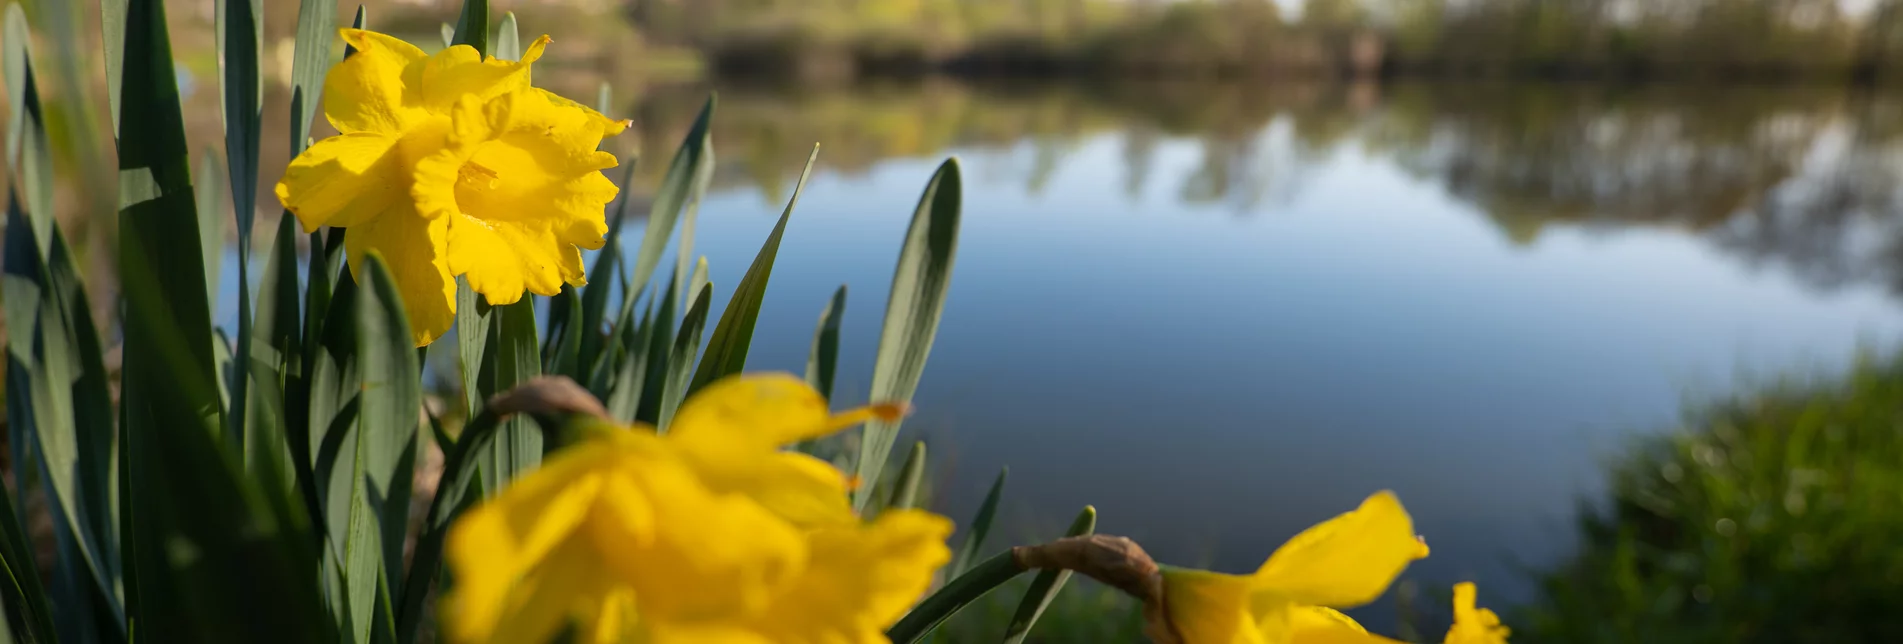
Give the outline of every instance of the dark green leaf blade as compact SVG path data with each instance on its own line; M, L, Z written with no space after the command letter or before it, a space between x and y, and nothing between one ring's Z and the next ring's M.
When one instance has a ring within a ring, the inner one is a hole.
M331 622L322 612L310 543L295 508L275 504L241 473L232 455L212 442L218 399L210 347L212 334L176 78L162 0L131 0L127 7L119 110L123 124L130 114L140 126L122 129L119 139L120 212L119 263L124 284L123 455L129 466L121 483L130 496L121 502L129 528L128 618L139 641L231 641L334 642Z
M332 63L330 56L330 45L337 36L336 21L336 0L301 0L299 9L293 56L290 140L292 157L304 150L310 137L311 121L322 107L321 98L324 80Z
M652 277L686 204L699 201L710 180L714 161L710 132L710 123L716 104L716 97L710 96L677 151L651 205L642 241L635 255L632 284L645 286ZM685 256L690 249L685 242L678 252Z
M245 411L249 415L245 424L245 468L248 475L258 481L274 475L282 482L283 489L313 495L309 471L308 436L292 434L292 429L304 424L286 422L291 410L286 401L287 392L301 389L301 343L295 219L287 214L281 218L259 287L259 302L247 355L251 382Z
M695 354L699 349L712 297L713 286L709 284L703 286L694 298L671 350L668 367L663 385L656 427L665 430L686 394Z
M914 214L896 266L875 363L870 400L878 402L909 402L918 384L934 340L949 286L956 252L961 206L962 187L958 162L955 158L944 161L925 188ZM862 480L877 481L900 429L900 421L873 421L865 425L857 465L858 474ZM855 492L855 506L863 508L869 497L867 487Z
M753 333L785 228L817 158L818 150L816 145L802 172L791 197L778 221L724 309L703 357L687 391L689 395L715 381L744 370Z
M846 302L847 286L842 284L835 292L819 319L810 351L805 376L806 382L828 400L832 398L839 348L840 326Z
M1047 569L1039 571L1028 588L1008 626L1003 640L1005 644L1022 644L1027 638L1032 627L1066 584L1072 573L1068 570ZM1091 506L1086 506L1074 519L1065 536L1074 537L1094 534L1097 518L1096 510Z
M35 235L36 246L43 256L47 251L53 226L54 170L46 119L39 91L33 60L31 31L24 11L16 2L9 2L5 11L3 58L9 117L6 135L6 166L14 171L15 191L24 199L26 212Z
M216 30L222 82L220 86L224 115L225 147L232 201L240 240L250 241L255 213L260 143L262 92L259 57L263 45L262 0L219 0ZM241 262L249 254L241 247L239 256Z
M251 341L253 315L250 300L250 250L256 206L256 190L262 114L262 88L258 58L262 45L262 0L219 0L217 10L216 41L221 73L220 93L224 113L226 165L237 235L238 351L240 359L234 363L228 430L240 443L250 435L245 427L249 421L250 360L245 356ZM218 272L212 257L222 256L223 240L220 234L217 244L206 247L208 283L215 285ZM199 181L213 184L213 173L200 172ZM205 208L203 195L199 208ZM211 300L216 303L215 289Z
M632 198L624 192L616 203L613 216L608 221L609 229L602 248L588 274L588 284L582 289L582 323L589 332L582 337L581 356L592 356L590 372L605 373L616 349L615 341L618 336L611 331L606 337L599 332L606 313L608 300L615 286L613 279L619 272L619 267L624 263L620 247L621 232ZM632 316L633 303L640 293L623 288L623 300L614 324L615 330L625 325ZM632 160L623 162L624 170L621 186L633 187L635 164ZM595 391L598 396L605 392ZM608 350L602 351L605 343Z
M353 617L361 600L367 609L375 606L379 575L401 582L403 545L406 538L411 481L419 440L418 428L422 397L419 361L397 285L380 256L367 255L359 273L363 281L357 292L357 362L361 384L360 405L355 433L360 462L352 479L354 509L350 515L350 541L345 543L346 578L350 585ZM360 641L372 641L370 612L366 611L362 622L353 622ZM366 533L360 532L359 525L372 528Z
M966 537L946 569L949 578L955 578L964 573L982 547L996 514L1008 473L1008 468L1002 468L969 525Z
M494 307L491 312L497 316L490 331L491 341L483 368L487 373L479 379L484 388L484 399L541 375L534 306L532 297L524 297L515 303ZM491 494L509 481L539 466L543 452L543 436L527 417L515 417L504 421L499 426L497 439L492 446L484 483L489 488L484 491Z
M888 509L909 509L915 507L916 499L926 462L926 443L918 440L910 451L897 479L894 484Z
M483 297L472 290L464 276L456 277L457 287L456 331L458 338L459 361L465 396L466 411L471 416L481 408L484 394L479 384L493 316L491 308Z
M451 45L467 45L476 49L478 53L486 56L491 54L489 39L489 4L487 0L464 0L455 29Z

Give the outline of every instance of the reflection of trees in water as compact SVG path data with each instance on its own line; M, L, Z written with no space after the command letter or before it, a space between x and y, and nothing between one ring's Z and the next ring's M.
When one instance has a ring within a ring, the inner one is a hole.
M1903 104L1884 96L1840 88L1449 84L1392 86L1200 84L1196 83L985 85L929 82L838 91L769 91L743 88L724 91L714 140L725 169L716 181L747 183L779 196L815 141L823 142L822 167L858 174L889 158L931 157L953 148L1006 155L1005 178L1035 194L1090 141L1112 133L1123 168L1121 190L1131 197L1162 189L1178 199L1245 213L1295 194L1308 172L1339 153L1359 153L1384 158L1477 207L1516 243L1531 243L1550 225L1675 227L1708 239L1718 248L1754 264L1777 265L1817 287L1879 282L1903 292L1903 218L1895 187L1903 183ZM636 111L643 157L663 160L693 116L703 91L651 93ZM1159 177L1158 154L1185 141L1196 146L1196 160L1178 176ZM657 181L664 165L648 163L643 180Z
M1743 209L1710 233L1711 239L1721 247L1756 264L1779 264L1807 283L1827 288L1856 283L1877 283L1903 294L1903 210L1899 210L1899 179L1903 177L1903 151L1897 148L1896 102L1864 98L1824 129L1814 142L1807 168L1775 188L1766 198Z

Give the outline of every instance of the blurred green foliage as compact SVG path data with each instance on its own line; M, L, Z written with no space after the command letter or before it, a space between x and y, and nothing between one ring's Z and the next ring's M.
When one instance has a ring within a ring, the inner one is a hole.
M1903 615L1896 611L1903 588L1903 466L1903 356L1865 359L1838 380L1823 384L1775 384L1695 411L1681 430L1645 439L1609 467L1610 498L1579 516L1580 551L1574 558L1542 576L1540 599L1510 622L1528 642L1903 642Z

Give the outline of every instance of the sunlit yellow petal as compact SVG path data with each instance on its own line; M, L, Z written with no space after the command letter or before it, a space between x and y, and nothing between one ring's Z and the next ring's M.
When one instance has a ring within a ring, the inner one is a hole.
M426 115L420 105L416 104L416 97L408 96L404 77L407 68L425 58L425 53L408 43L383 34L355 29L340 29L340 35L347 44L356 49L356 53L334 66L325 79L323 95L323 108L326 118L338 131L346 134L356 132L398 133Z
M352 226L382 214L405 198L396 139L381 134L365 132L331 137L318 142L290 163L275 190L281 204L298 218L306 232L313 232L322 226Z
M741 443L709 441L677 441L684 457L688 458L707 486L716 492L745 495L783 519L801 527L847 523L857 520L850 506L847 477L828 462L800 453L759 450L756 446Z
M1188 569L1164 568L1165 605L1170 622L1186 644L1270 644L1264 638L1258 622L1260 617L1286 621L1286 617L1275 615L1257 616L1251 601L1254 581L1251 577Z
M768 446L777 446L833 433L875 417L895 418L904 411L901 406L881 405L834 415L828 409L825 399L802 380L787 374L755 374L731 377L712 383L687 400L678 411L669 427L670 436L683 440L729 440Z
M761 611L798 570L806 558L807 546L801 532L743 496L713 494L685 465L656 458L630 462L618 470L614 480L627 486L615 494L642 494L658 527L650 540L617 540L611 527L597 526L594 533L602 564L635 589L643 615L662 621L717 619L740 619Z
M544 563L556 548L572 541L602 488L601 468L614 457L614 449L578 449L565 451L546 462L544 466L516 480L496 498L467 512L450 532L444 543L446 561L457 573L455 590L445 602L445 623L456 635L457 641L489 641L502 622L513 620L510 590Z
M1476 607L1477 587L1469 581L1454 585L1454 623L1445 640L1446 644L1505 644L1510 633L1509 629L1501 624L1499 617L1492 610Z
M1257 586L1300 604L1341 607L1359 606L1377 598L1410 562L1425 553L1415 534L1410 517L1392 493L1383 491L1368 498L1359 508L1303 531L1278 549L1256 573Z
M454 45L431 55L421 62L420 75L421 88L420 103L428 109L440 111L445 110L459 100L469 96L482 103L509 93L528 89L530 81L530 63L500 60L495 58L483 59L474 48L466 45Z
M1322 607L1300 606L1289 610L1290 632L1288 642L1292 644L1401 644L1393 640L1369 633L1355 621L1337 611Z
M511 595L512 604L487 641L497 644L510 644L526 642L549 642L573 622L596 619L608 592L610 581L599 574L599 564L585 538L576 535L549 554L533 572L519 582Z
M426 219L412 213L397 212L385 214L345 229L345 248L353 275L358 277L366 253L374 251L381 255L391 272L409 319L413 339L417 346L425 346L447 331L453 323L455 284L442 259L445 254L448 228L446 219Z
M951 558L945 542L953 530L948 519L920 511L898 510L881 515L876 521L863 526L851 525L820 530L812 536L812 551L805 571L758 621L756 628L779 642L825 642L845 644L884 644L884 630L897 621L929 588L934 572Z
M461 214L453 216L449 233L450 247L449 266L452 273L465 274L472 289L484 295L490 304L503 305L518 301L525 290L547 296L559 294L566 270L580 266L579 250L571 245L565 247L557 243L552 233L535 223L523 222L488 222Z

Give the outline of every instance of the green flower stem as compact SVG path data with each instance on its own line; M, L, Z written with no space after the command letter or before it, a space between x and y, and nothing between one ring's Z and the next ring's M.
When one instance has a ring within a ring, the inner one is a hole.
M1026 571L1017 560L1012 551L1007 550L976 565L924 600L888 631L887 635L894 644L911 644L933 630L949 617L970 603Z

